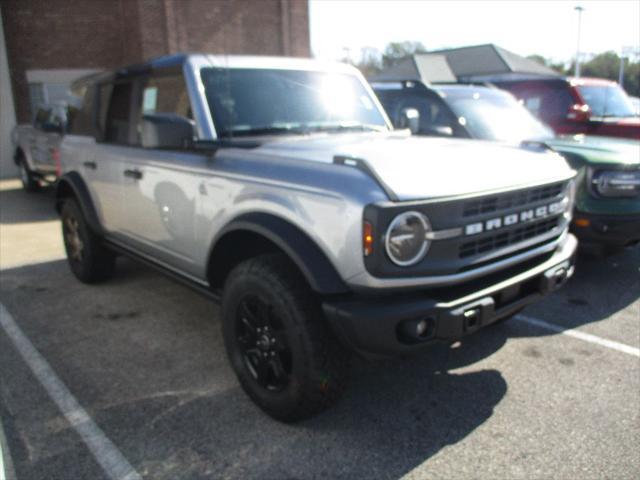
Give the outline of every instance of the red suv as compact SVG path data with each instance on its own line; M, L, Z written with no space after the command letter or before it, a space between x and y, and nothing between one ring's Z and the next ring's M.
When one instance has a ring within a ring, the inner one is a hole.
M529 110L550 126L559 134L574 134L579 133L640 139L640 117L635 115L633 106L625 91L617 83L608 80L592 78L555 78L548 79L504 80L491 82L496 86L509 91L522 101Z

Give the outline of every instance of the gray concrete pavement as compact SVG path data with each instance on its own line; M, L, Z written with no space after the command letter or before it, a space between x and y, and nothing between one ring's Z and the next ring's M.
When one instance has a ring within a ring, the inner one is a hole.
M63 260L56 221L49 211L50 194L27 195L19 191L0 187L0 298L17 324L101 430L145 479L262 478L270 479L369 478L639 478L640 459L640 358L513 320L467 338L452 348L444 344L416 357L375 362L355 361L351 389L337 406L314 419L295 425L281 425L262 414L244 395L225 359L217 307L193 292L131 261L119 260L117 277L101 286L85 286L74 280ZM7 335L0 329L0 410L18 479L103 479L106 475L76 431L31 372ZM640 248L603 260L581 260L575 277L563 290L525 311L526 315L636 347L640 347ZM30 235L43 235L41 249L35 249L26 260L14 261L22 246L16 235Z

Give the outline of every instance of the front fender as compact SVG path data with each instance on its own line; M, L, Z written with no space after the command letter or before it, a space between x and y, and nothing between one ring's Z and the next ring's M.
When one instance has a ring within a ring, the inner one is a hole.
M281 218L269 214L256 212L244 214L231 221L217 236L209 253L209 263L212 259L216 248L222 238L233 232L246 231L262 236L274 244L287 255L290 259L300 270L313 290L322 294L335 294L346 293L350 291L330 261L314 241L305 233L296 226Z

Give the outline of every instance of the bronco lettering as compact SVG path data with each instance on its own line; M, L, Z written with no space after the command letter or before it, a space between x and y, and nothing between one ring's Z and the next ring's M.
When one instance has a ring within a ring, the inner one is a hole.
M482 222L477 222L472 224L466 225L464 229L465 235L473 235L481 233L485 231L493 231L504 227L526 222L532 220L542 218L550 215L562 213L562 202L556 202L551 204L538 207L534 209L530 209L500 217L492 218Z

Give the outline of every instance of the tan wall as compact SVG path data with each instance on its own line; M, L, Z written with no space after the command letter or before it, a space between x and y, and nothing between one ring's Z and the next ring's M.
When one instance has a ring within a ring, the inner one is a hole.
M16 122L14 106L6 52L4 32L2 26L2 22L0 22L0 178L4 178L16 176L17 172L13 160L13 150L11 142L11 133ZM0 9L0 18L3 12Z
M30 117L26 71L40 69L105 69L138 62L160 55L182 51L239 54L310 56L310 48L307 0L39 0L3 0L3 18L9 64L18 119L27 122Z

